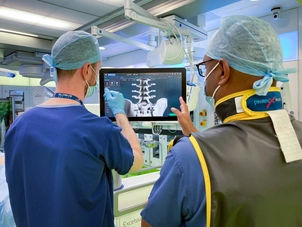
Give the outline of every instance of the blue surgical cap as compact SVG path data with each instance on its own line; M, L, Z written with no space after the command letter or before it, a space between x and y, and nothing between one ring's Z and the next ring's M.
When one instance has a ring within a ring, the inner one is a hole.
M95 37L88 33L83 31L70 31L65 33L61 36L59 38L55 43L53 47L50 55L44 55L42 59L47 64L51 67L50 71L53 75L56 81L56 68L64 70L71 70L81 68L87 62L93 63L97 62L101 60L101 58L98 41Z
M222 19L220 28L214 34L208 46L207 46L205 54L211 58L216 60L225 59L232 68L243 73L255 76L259 76L264 77L257 81L252 85L258 95L266 95L268 90L272 84L273 79L283 82L288 82L288 78L287 74L296 72L296 69L284 69L282 64L283 60L282 50L279 38L273 28L266 22L255 17L249 16L238 15L234 16L229 16Z

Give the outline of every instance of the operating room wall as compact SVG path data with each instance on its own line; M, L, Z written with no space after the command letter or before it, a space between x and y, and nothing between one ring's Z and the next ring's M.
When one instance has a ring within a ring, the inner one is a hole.
M5 98L9 97L9 92L13 90L18 90L24 92L24 105L25 109L38 105L47 100L50 96L46 89L42 86L40 86L40 78L32 78L24 77L16 71L16 76L13 78L4 77L0 77L0 98ZM95 104L99 103L99 92L97 92L91 96L85 99L84 104ZM55 82L51 81L46 84L47 87L54 91L56 86Z

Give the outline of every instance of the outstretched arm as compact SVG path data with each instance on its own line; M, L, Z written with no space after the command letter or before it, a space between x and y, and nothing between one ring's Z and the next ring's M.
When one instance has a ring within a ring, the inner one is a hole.
M130 172L134 172L139 170L142 167L144 160L141 148L140 143L132 127L129 122L127 117L123 114L119 113L115 115L117 123L117 125L121 127L122 129L122 131L121 132L128 141L130 144L133 151L134 161L132 166L130 170Z
M127 139L130 144L133 151L134 161L132 166L130 170L130 172L134 172L139 170L142 167L144 160L141 148L140 143L132 127L129 122L124 109L125 104L125 100L122 94L118 92L114 91L110 91L110 90L106 88L104 96L106 101L107 101L110 108L115 116L117 123L117 124L122 130L121 132L126 139Z

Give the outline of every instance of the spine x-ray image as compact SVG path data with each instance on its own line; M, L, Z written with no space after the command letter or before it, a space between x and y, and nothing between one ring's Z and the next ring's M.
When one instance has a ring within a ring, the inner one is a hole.
M182 73L136 73L135 71L130 73L109 73L104 75L104 86L112 90L120 92L124 95L125 101L125 112L128 117L136 118L153 117L165 117L174 116L171 107L179 107L179 98L182 94ZM107 104L105 105L105 115L109 117L115 117Z
M133 103L131 100L127 99L125 101L125 111L127 115L127 116L131 117L152 116L163 116L164 113L168 105L168 99L166 98L159 98L157 101L156 99L156 95L149 94L151 93L156 94L156 90L150 90L150 88L152 89L152 87L156 86L156 83L150 83L151 79L144 78L138 79L137 80L137 84L135 83L131 84L137 88L137 90L132 90L132 93L136 93L136 95L132 95L132 99L133 98L139 101L137 103ZM156 100L156 102L154 104L151 100Z

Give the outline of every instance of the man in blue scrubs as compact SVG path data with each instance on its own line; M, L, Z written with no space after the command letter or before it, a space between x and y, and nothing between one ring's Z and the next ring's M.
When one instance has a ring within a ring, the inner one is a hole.
M124 111L124 97L119 93L106 90L105 97L117 120L117 126L106 117L99 117L88 111L83 104L84 98L93 94L98 89L98 73L101 66L101 58L97 39L90 34L83 31L72 31L64 34L57 40L52 49L51 55L44 55L43 60L49 65L53 77L57 85L55 95L44 103L29 110L16 119L9 129L5 141L5 154L6 176L9 189L10 200L15 221L18 227L88 227L114 226L113 207L113 183L111 170L115 170L120 174L141 169L143 159L139 141L129 123Z
M187 106L184 100L180 99L180 111L172 108L178 119L185 137L181 138L172 148L166 159L159 178L152 189L147 205L141 213L143 227L176 227L180 226L193 227L285 227L291 227L302 226L302 152L301 148L302 140L302 124L284 110L280 88L276 87L276 81L288 82L288 73L295 72L290 69L284 69L282 64L283 58L281 45L277 35L269 24L255 17L243 16L231 16L223 19L220 28L213 36L207 47L203 62L198 64L198 74L204 78L206 101L214 107L217 114L223 123L202 132L198 131L191 122Z

